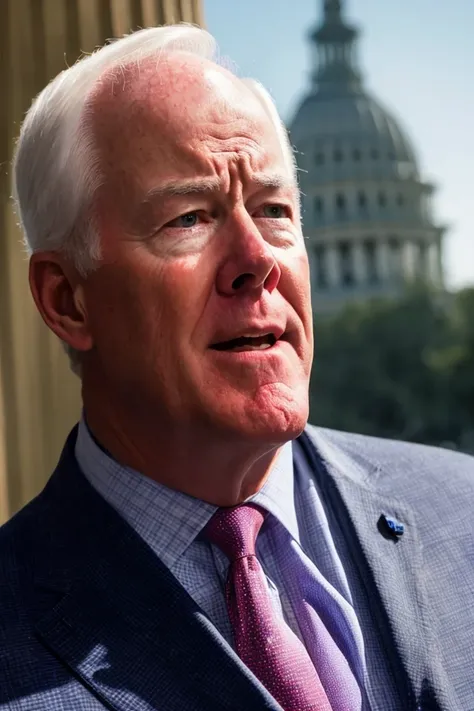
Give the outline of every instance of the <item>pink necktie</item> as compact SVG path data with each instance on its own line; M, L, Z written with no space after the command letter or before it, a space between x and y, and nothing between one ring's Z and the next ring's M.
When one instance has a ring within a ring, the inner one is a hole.
M218 510L204 529L204 534L209 541L219 547L229 559L230 565L226 586L226 598L228 611L234 633L236 650L241 659L272 695L285 711L333 711L315 668L304 646L288 626L274 613L264 574L255 553L255 543L265 515L260 508L252 504L245 504L236 507Z

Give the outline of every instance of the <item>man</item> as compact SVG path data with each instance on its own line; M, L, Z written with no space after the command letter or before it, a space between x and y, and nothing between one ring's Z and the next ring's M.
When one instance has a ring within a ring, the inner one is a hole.
M0 708L16 710L214 711L225 709L308 711L414 710L465 711L474 709L473 529L474 461L461 454L306 427L313 336L308 264L301 228L295 168L285 131L268 96L259 85L239 79L214 61L213 40L202 30L181 26L144 30L96 52L59 76L38 96L23 125L15 160L15 195L31 256L30 286L39 311L50 328L66 344L82 383L84 415L65 445L58 467L42 493L1 529L0 536Z

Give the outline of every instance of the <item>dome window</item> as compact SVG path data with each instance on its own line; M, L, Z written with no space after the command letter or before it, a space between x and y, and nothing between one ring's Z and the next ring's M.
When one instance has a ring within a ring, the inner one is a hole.
M358 205L361 211L365 211L367 208L367 197L365 193L366 192L360 191L357 198Z
M353 154L353 160L356 162L360 162L361 158L361 153L359 149L354 149Z
M314 199L314 213L316 220L320 220L324 213L324 201L322 197L318 196L317 195Z
M341 213L345 211L346 206L346 202L345 197L342 193L338 193L335 200L336 208L337 212Z
M367 279L369 284L377 284L379 281L379 277L377 259L377 247L374 239L367 239L363 244L364 249Z
M389 151L388 156L389 160L394 161L396 160L396 157L394 152L393 151Z
M335 163L336 162L342 162L343 158L343 155L341 150L339 149L335 149L333 155Z
M371 156L373 160L377 160L379 157L379 153L377 149L372 149L371 154Z
M341 282L343 286L349 287L354 285L355 281L353 259L353 254L352 245L348 242L340 242L338 246Z
M319 289L323 289L328 286L327 269L327 251L326 246L322 244L315 245L314 257L314 265L315 267L314 272L316 287Z
M396 237L391 237L388 242L389 246L389 269L391 278L397 280L401 278L402 272L402 246L400 240Z
M400 192L397 196L396 201L398 206L400 206L400 207L404 205L404 195L401 193Z
M323 165L325 161L325 157L323 152L320 151L316 153L315 158L315 163L318 165Z
M378 205L381 207L385 207L387 202L385 193L381 191L381 192L378 193Z

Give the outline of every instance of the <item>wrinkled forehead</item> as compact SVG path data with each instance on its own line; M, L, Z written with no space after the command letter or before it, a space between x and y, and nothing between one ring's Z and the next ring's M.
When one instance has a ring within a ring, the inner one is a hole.
M260 145L264 144L269 152L280 152L281 148L275 128L260 101L244 83L225 69L205 59L178 52L142 60L103 75L89 102L89 112L97 144L107 165L123 165L160 150L165 153L212 135L218 140L223 140L234 132Z

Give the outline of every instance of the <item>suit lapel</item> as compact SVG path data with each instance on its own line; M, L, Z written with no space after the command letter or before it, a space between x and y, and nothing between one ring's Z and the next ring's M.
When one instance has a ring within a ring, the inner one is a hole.
M125 600L111 590L88 583L67 594L58 606L36 625L37 631L48 647L102 700L117 711L180 711L185 708L191 710L259 708L276 711L280 708L257 683L198 608L189 600L173 594L166 604L146 604L146 600ZM147 576L141 576L142 583L149 586L151 579Z
M99 496L79 472L73 454L75 436L73 432L59 466L42 495L47 505L40 528L35 576L38 590L36 631L47 647L109 708L118 711L182 711L213 711L257 708L279 711L279 707L250 673L178 582L141 540ZM404 711L457 711L458 703L441 665L422 578L423 558L414 514L403 502L379 496L370 480L374 478L319 434L311 441L307 434L299 438L312 468L318 475L325 497L337 512L368 592L403 703ZM384 538L376 528L382 512L403 521L406 532L398 542Z
M360 570L384 645L406 711L457 711L455 695L441 664L437 641L430 620L430 610L423 583L423 557L414 514L404 503L380 495L370 487L370 472L361 470L357 464L318 434L311 439L306 432L300 439L313 471L322 473L318 478L325 497L334 508L343 527L345 536ZM406 531L400 538L384 537L377 526L382 513L403 522Z
M35 629L43 642L107 707L116 711L183 711L239 710L245 707L281 711L279 707L245 666L174 577L137 535L96 493L78 470L73 458L70 454L60 465L43 495L47 498L52 517L43 524L48 527L49 559L36 571L38 616ZM61 571L57 580L52 580L51 571ZM87 511L87 520L80 515Z

